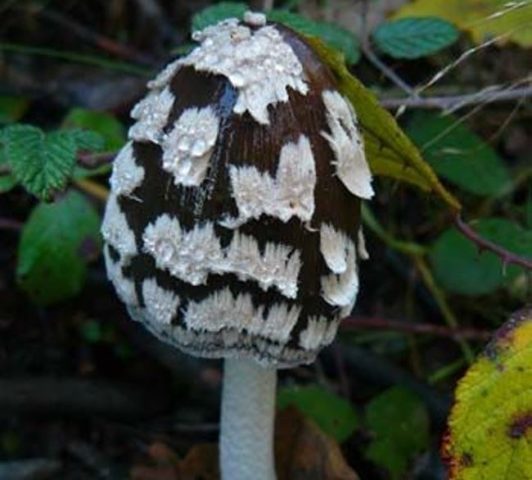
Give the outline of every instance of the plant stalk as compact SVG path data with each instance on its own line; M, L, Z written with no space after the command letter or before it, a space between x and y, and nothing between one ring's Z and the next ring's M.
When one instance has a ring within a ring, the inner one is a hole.
M249 359L225 359L222 400L220 443L220 464L222 480L276 480L273 447L274 419L277 376L276 369L264 367Z

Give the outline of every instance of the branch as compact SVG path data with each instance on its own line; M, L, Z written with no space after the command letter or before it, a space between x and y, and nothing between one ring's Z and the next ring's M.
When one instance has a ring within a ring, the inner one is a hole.
M81 39L91 43L105 52L116 57L145 65L152 66L157 65L154 59L143 53L139 52L132 48L123 44L119 43L112 39L92 31L85 26L65 16L58 12L48 9L36 10L37 14L60 27L70 31Z
M415 100L419 98L417 93L414 88L409 85L398 75L394 71L378 58L378 57L373 51L366 40L362 44L362 50L366 58L379 70L398 87L409 95L408 99Z
M18 232L18 231L23 230L22 229L24 225L23 223L16 220L8 219L4 218L0 218L0 230L8 230Z
M0 463L0 478L12 480L24 480L39 479L41 480L57 478L62 469L62 465L59 460L47 458L28 458L28 459L9 461Z
M102 415L116 418L131 419L145 418L166 411L168 407L169 398L168 393L157 389L148 391L128 384L114 383L102 380L92 380L69 378L35 377L37 378L7 379L0 379L0 410L7 415L14 414L42 414L80 416L85 415Z
M117 152L104 152L100 153L79 153L77 156L77 163L81 166L90 169L94 169L100 166L111 163L115 156L116 156Z
M367 19L369 8L369 4L368 0L362 0L361 23L361 35L360 33L362 51L367 59L379 70L398 87L404 91L410 96L417 99L418 95L414 88L409 85L390 68L385 63L381 61L371 48L368 31Z
M414 334L431 335L455 339L471 339L485 341L489 340L492 335L490 331L470 328L459 328L461 327L451 328L446 326L424 323L410 323L402 321L373 317L368 317L350 316L342 320L341 329L348 331L353 330L370 329L396 331Z
M106 202L109 196L109 190L102 185L89 179L85 178L86 179L74 179L73 184L78 188L88 194L104 203Z
M532 270L532 260L514 253L482 237L466 223L462 219L458 213L453 220L456 227L463 235L477 245L480 251L485 250L490 251L500 257L504 266L511 265L511 264L523 267L528 270Z
M462 95L439 96L429 97L419 97L389 98L384 98L380 99L380 103L383 107L391 109L402 107L409 107L429 109L455 110L469 105L485 103L505 102L532 97L532 86L496 91L485 89L480 92Z

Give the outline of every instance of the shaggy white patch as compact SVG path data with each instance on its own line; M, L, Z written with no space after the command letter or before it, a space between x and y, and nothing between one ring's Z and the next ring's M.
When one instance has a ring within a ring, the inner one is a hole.
M275 177L266 172L261 172L254 166L230 167L230 178L233 196L236 202L239 212L239 218L219 223L230 228L234 228L253 218L258 218L263 214L272 216L286 222L294 215L306 222L311 220L315 207L314 192L316 181L315 163L309 140L306 136L301 135L297 143L289 143L283 146L280 153L279 163Z
M259 27L262 26L266 25L266 23L267 19L265 14L263 13L250 11L246 11L244 14L243 19L245 23L251 26Z
M331 133L321 132L327 140L336 157L335 165L338 177L350 192L361 198L371 198L374 192L371 183L372 177L365 156L362 137L357 126L356 114L351 104L338 92L327 90L322 93L322 97L326 110L326 120Z
M193 39L200 42L199 46L178 62L182 65L193 66L196 70L225 76L238 91L238 97L233 110L237 114L249 112L256 121L262 124L269 124L268 105L288 101L288 86L304 95L308 90L302 66L292 49L283 39L279 31L273 26L263 26L253 32L248 26L239 24L238 19L232 18L193 33ZM252 20L256 22L259 18L255 16Z
M371 257L370 256L366 247L365 237L362 226L360 226L358 231L357 240L357 251L358 255L361 260L367 260Z
M206 265L210 262L221 262L223 255L219 240L215 234L212 223L207 223L195 226L193 230L187 232L183 231L178 220L164 213L157 218L155 222L148 225L143 235L143 249L155 259L157 267L168 270L171 274L193 285L199 285L206 282L208 272Z
M200 109L196 108L186 109L180 116L172 129L164 138L162 142L163 155L162 160L162 168L173 175L175 185L196 186L200 185L205 178L213 148L217 138L219 126L219 119L212 107L208 106Z
M158 324L169 325L176 314L180 301L179 297L174 293L159 286L154 278L150 278L143 281L142 286L142 290L147 316L147 320L151 323Z
M287 245L270 242L265 244L264 255L260 253L259 246L255 238L235 232L224 260L219 266L214 264L209 267L214 271L235 273L243 280L252 279L257 281L264 291L274 285L283 295L289 298L296 298L298 289L298 278L302 263L300 252Z
M114 262L109 253L109 246L105 244L103 250L107 276L112 283L118 296L123 303L130 306L134 306L138 305L138 301L134 282L123 275L122 268L124 265L122 259Z
M271 287L275 287L288 298L295 298L297 294L299 273L301 266L300 252L287 245L268 242L262 255L257 242L253 237L235 232L231 244L223 251L213 228L213 224L209 222L196 226L192 231L184 231L178 220L164 213L153 223L148 225L143 235L144 250L154 257L158 268L165 269L178 278L193 285L205 284L209 274L235 273L241 280L255 280L264 291Z
M263 337L279 342L287 342L290 336L291 331L297 322L301 312L301 307L294 305L290 306L283 303L275 303L269 309L265 321L257 332L251 332Z
M167 86L170 82L181 66L180 59L177 59L170 63L152 80L147 83L148 89L153 90L160 90Z
M320 226L320 250L329 269L336 274L340 274L346 271L347 267L347 262L348 248L350 240L345 233L335 229L332 225L325 223Z
M358 291L359 282L358 277L358 271L356 261L356 248L353 242L349 240L347 251L347 260L346 258L347 267L345 271L338 275L332 274L322 277L321 281L322 291L322 296L327 303L334 306L346 307L354 304Z
M129 130L128 135L129 139L140 141L146 141L160 144L163 139L164 135L163 129L166 124L175 99L168 86L161 91L157 90L152 90L149 94L134 106L131 112L131 117L137 121Z
M107 202L101 228L101 232L104 240L116 249L123 258L125 264L132 256L136 255L137 251L134 233L130 227L124 214L120 208L115 194L111 193Z
M301 309L297 306L290 306L283 304L273 304L264 319L264 306L254 307L250 294L239 294L234 296L230 290L227 288L216 292L199 302L190 302L185 312L184 321L188 328L197 331L218 332L223 329L229 329L226 335L238 337L238 332L246 331L250 334L262 337L277 342L286 342L289 338L291 332L298 319ZM226 339L228 344L230 339Z
M110 183L113 193L117 195L130 195L134 189L140 185L144 178L145 172L143 167L137 165L135 162L133 146L130 140L120 151L114 160L112 174L110 178Z
M189 302L184 317L184 321L188 328L194 330L203 330L211 332L218 332L223 329L236 329L238 332L252 329L251 324L262 319L263 307L256 309L253 305L250 294L239 294L235 297L228 288L215 292L199 302Z
M299 341L299 345L306 350L315 350L319 348L330 344L335 338L338 326L338 319L328 320L322 316L317 317L309 317L307 328L300 333Z

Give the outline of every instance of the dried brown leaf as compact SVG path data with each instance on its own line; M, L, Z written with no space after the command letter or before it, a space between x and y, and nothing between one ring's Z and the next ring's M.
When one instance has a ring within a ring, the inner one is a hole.
M315 424L293 408L290 407L277 414L275 433L275 451L278 480L359 480L358 476L347 464L336 441L321 431ZM177 457L166 445L154 444L149 448L150 456L158 465L154 467L135 467L132 472L132 479L137 480L208 480L219 480L218 455L218 446L214 444L200 444L193 447L182 461L176 461ZM175 462L173 466L168 462Z

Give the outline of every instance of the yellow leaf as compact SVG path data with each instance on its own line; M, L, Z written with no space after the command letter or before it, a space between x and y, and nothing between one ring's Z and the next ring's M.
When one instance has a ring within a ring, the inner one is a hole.
M347 97L354 106L364 138L366 153L371 170L374 174L386 176L415 185L425 191L429 191L438 195L452 210L459 211L461 206L458 200L447 190L443 186L432 169L423 159L419 151L401 129L391 114L380 106L377 98L347 71L342 55L326 46L318 39L314 37L306 37L314 50L329 67L336 77L340 91Z
M451 413L449 424L449 433L443 445L443 453L449 465L451 480L481 480L485 479L510 480L532 480L532 308L515 313L497 333L494 340L461 381L456 392L456 402Z
M417 16L437 16L453 23L463 30L469 32L474 42L480 44L487 40L500 36L499 45L512 41L523 47L532 47L532 2L525 0L510 2L505 0L416 0L399 9L392 18L397 18Z

